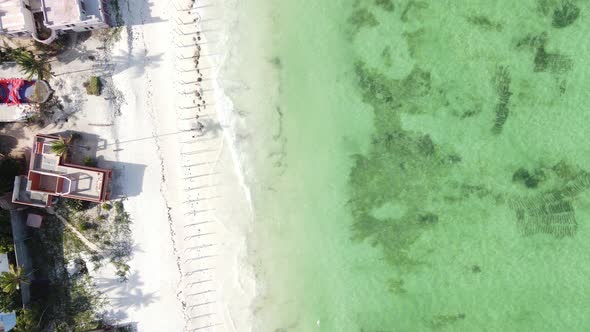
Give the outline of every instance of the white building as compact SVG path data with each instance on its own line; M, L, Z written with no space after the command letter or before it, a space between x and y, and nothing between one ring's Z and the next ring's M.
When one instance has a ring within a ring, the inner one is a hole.
M17 37L25 37L30 36L40 42L47 44L54 40L59 32L71 30L80 32L109 27L106 11L106 2L102 0L0 0L0 34L4 34Z

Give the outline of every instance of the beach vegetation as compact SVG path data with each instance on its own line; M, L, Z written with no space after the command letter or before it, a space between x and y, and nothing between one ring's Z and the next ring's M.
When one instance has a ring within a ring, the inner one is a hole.
M20 300L20 294L17 292L10 294L2 292L0 292L0 312L8 313L16 310L19 308Z
M38 79L49 79L52 75L51 68L47 60L43 57L37 56L30 51L19 49L14 52L13 56L16 63L20 68L24 75L29 79L37 78Z
M84 86L88 95L93 95L98 96L101 94L102 90L102 83L99 77L95 76L91 76L88 81L84 83Z
M34 311L30 309L22 309L17 312L16 326L14 330L16 332L36 332L41 330L37 318L38 318Z
M4 293L13 294L17 292L20 288L21 283L25 284L29 284L29 278L25 274L24 270L21 266L9 265L9 271L2 272L0 275L0 287Z
M0 209L0 253L6 253L14 251L14 244L13 240L11 223L10 219L10 215L8 211Z
M131 219L129 214L125 211L123 201L119 200L112 203L104 203L93 208L83 208L81 204L66 201L57 207L58 211L75 226L80 233L100 247L107 249L105 257L101 257L95 262L95 266L100 265L103 258L115 267L117 276L123 281L127 280L130 268L128 263L133 253L133 246L131 232ZM71 241L73 246L78 248L77 250L81 252L89 252L87 247L73 235Z
M97 161L93 158L90 156L86 156L83 161L84 166L95 167L97 166Z
M59 156L66 157L71 148L72 136L67 136L69 137L65 138L61 135L60 134L58 140L52 142L51 149L51 151L55 154Z
M41 54L45 56L56 56L63 52L67 49L71 34L67 33L59 35L54 41L49 44L45 44L40 42L34 41L34 45L36 53Z
M81 200L68 198L64 198L63 201L64 206L69 210L76 212L82 211L84 207L84 202Z
M48 280L39 285L31 284L31 313L36 326L41 330L64 331L88 331L100 327L100 313L104 311L105 299L97 292L92 278L87 272L86 262L87 258L81 254L88 250L78 238L53 216L47 216L48 222L31 233L31 241L26 242L31 252L33 271L36 280ZM76 266L74 271L66 269L67 266Z
M574 23L578 18L580 14L580 8L574 3L568 0L564 0L554 9L553 14L552 22L552 26L556 28L564 28Z
M0 48L0 63L6 63L4 62L14 61L14 59L12 55L12 48L7 47L5 48Z

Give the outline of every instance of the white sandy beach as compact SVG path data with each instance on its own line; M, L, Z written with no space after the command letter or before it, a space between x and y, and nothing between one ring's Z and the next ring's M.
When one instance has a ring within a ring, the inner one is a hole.
M127 60L116 63L113 83L124 98L120 111L121 115L115 119L114 134L120 144L113 146L117 160L146 166L141 188L136 196L129 197L126 206L134 221L134 238L137 249L131 264L133 279L112 297L124 297L119 306L115 302L112 310L125 312L122 319L138 323L138 331L248 331L250 327L250 302L253 296L254 285L246 264L245 236L248 229L251 213L237 174L229 143L217 118L216 109L220 92L215 90L216 74L223 58L208 49L206 32L197 34L202 29L194 21L208 19L203 10L184 10L191 2L179 3L172 6L166 1L143 2L130 0L127 8L121 7L127 29L123 31L121 40L112 48L112 56ZM199 68L202 74L202 82L197 82L199 75L195 67L196 41L201 44ZM122 178L134 178L134 168L123 170ZM199 92L207 107L199 108ZM194 7L205 7L202 2Z
M19 125L13 126L12 131L31 139L36 132L50 133L71 130L98 135L100 144L97 153L100 166L114 168L113 193L118 197L125 197L125 209L131 215L134 249L129 280L123 283L118 282L113 265L107 264L93 275L99 289L109 301L108 316L116 323L135 323L138 331L251 331L252 302L254 295L254 279L246 260L246 236L251 225L252 213L231 146L232 136L218 120L218 108L226 104L224 93L217 88L217 74L225 56L218 47L223 44L223 36L216 34L216 17L215 3L194 5L197 10L182 10L181 5L188 9L189 1L173 3L161 0L120 0L121 13L126 25L122 29L121 38L104 51L93 36L66 62L52 64L56 76L50 82L69 114L68 121L56 123L39 130ZM91 74L111 76L105 88L110 98L87 96L80 84ZM199 75L194 62L197 40L201 45L199 64L202 81L196 82ZM198 107L200 93L207 107ZM97 60L88 59L88 54L93 54Z

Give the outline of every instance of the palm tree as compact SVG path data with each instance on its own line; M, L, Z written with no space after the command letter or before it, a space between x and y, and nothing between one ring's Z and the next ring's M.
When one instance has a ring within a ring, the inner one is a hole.
M24 274L24 270L21 266L10 265L9 271L0 273L0 286L5 293L14 294L20 287L20 283L28 284L30 279Z
M57 155L60 156L66 156L70 149L72 138L72 136L68 136L70 137L64 139L64 137L60 135L58 140L53 142L51 146L51 151Z
M32 79L35 75L39 79L49 78L51 75L50 66L44 59L36 57L32 52L23 50L15 50L13 55L15 61L20 67L22 71L27 77L28 79Z

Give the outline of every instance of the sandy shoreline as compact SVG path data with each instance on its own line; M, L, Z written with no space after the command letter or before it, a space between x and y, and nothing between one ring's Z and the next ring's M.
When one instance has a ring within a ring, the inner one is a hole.
M118 45L121 49L139 60L161 55L159 64L151 66L149 62L143 65L143 74L135 76L125 72L113 76L114 83L121 91L127 101L121 106L120 133L119 141L123 141L131 123L139 124L129 139L141 132L154 137L152 144L141 143L140 151L128 149L119 152L119 157L128 152L129 159L148 156L143 192L136 199L130 198L130 212L137 228L134 236L140 249L130 265L160 294L156 302L136 311L137 318L130 315L129 319L137 321L140 331L187 330L246 331L250 329L250 301L253 296L253 282L245 265L245 235L248 229L250 211L237 175L231 150L217 117L218 97L223 95L214 84L221 57L212 56L207 44L206 33L196 33L205 29L194 24L195 19L206 22L207 12L182 10L181 5L171 6L167 3L154 3L149 9L151 17L161 16L162 22L136 25L131 27L132 38L124 32L122 40L133 40L131 45ZM135 18L136 6L130 5L127 22L139 19L142 23L150 19L145 17ZM153 230L139 220L157 223ZM195 52L200 53L198 71L195 67ZM161 264L154 264L153 256L159 254ZM161 320L162 312L169 319ZM183 320L175 319L181 313ZM202 46L199 52L196 41Z

